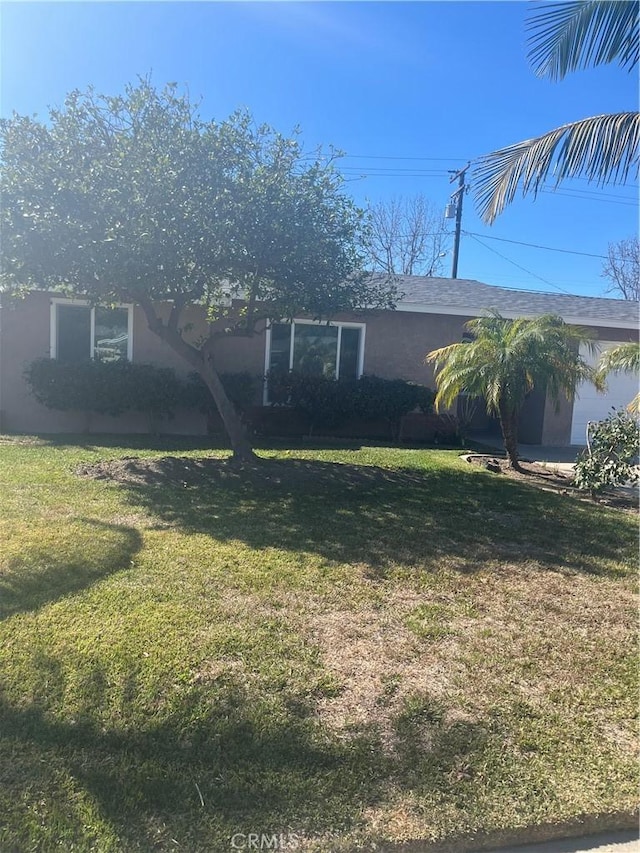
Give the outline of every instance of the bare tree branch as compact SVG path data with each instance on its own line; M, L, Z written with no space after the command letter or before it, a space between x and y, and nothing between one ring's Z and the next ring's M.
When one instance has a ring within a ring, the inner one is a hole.
M437 275L442 273L444 257L448 251L450 238L445 229L443 217L432 203L421 194L411 198L393 197L387 201L378 203L369 208L369 242L366 249L369 265L373 271L394 275Z
M635 301L640 300L640 240L636 237L630 237L608 245L607 259L603 265L602 276L608 280L607 292L613 293L626 300Z

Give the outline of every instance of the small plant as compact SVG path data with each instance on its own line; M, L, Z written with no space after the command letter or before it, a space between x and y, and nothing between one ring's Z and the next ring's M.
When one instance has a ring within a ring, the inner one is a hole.
M623 410L614 411L604 420L587 425L587 446L576 462L574 483L580 490L589 490L593 498L607 489L638 481L638 471L634 466L640 450L640 429L637 421L631 417Z

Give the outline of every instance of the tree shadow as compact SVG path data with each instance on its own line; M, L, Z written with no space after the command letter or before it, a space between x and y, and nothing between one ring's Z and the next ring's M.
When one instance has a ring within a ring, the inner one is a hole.
M463 754L480 764L486 738L481 724L457 724L453 732L439 706L426 702L430 714L410 712L411 721L398 717L398 751L383 749L375 729L335 735L319 726L313 707L303 700L280 706L274 715L273 697L248 692L246 685L232 680L184 692L180 706L174 706L171 716L137 729L106 730L88 713L78 712L67 722L38 704L18 708L0 697L0 718L5 748L17 749L20 756L17 772L6 775L4 795L14 804L7 810L4 834L9 849L47 849L62 838L73 849L100 847L100 833L107 827L119 850L167 849L200 850L226 850L234 833L292 833L307 835L344 832L358 824L364 812L386 798L391 780L397 791L435 792L446 797ZM35 825L26 817L34 804L47 801L53 826ZM98 670L85 676L104 693L101 705L108 703L108 678ZM94 824L90 824L80 805L87 797L94 806ZM129 674L132 697L136 695L135 675ZM43 668L43 677L51 677L52 664Z
M239 540L257 549L270 547L316 553L334 561L366 563L374 575L382 576L391 565L419 566L428 570L445 566L468 572L483 568L489 560L536 564L545 568L605 574L625 573L615 563L625 561L636 539L632 524L621 524L616 514L603 512L580 501L486 473L464 469L397 469L297 459L263 460L259 465L240 468L225 460L167 457L160 459L126 459L83 467L82 474L116 481L126 489L130 501L169 524L221 540Z
M105 577L130 566L131 560L142 544L142 537L136 529L120 524L113 524L89 518L77 518L66 523L63 539L58 536L49 541L46 535L39 538L20 537L20 553L4 560L5 568L0 575L0 620L18 613L36 610L49 603L90 586Z

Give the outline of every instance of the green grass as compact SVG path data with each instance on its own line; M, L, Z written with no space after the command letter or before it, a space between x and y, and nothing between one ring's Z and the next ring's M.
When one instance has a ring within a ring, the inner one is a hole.
M54 441L0 438L0 851L140 851L152 850L225 851L234 833L292 833L310 849L333 850L413 838L439 839L632 808L635 802L636 626L637 523L633 516L509 480L465 464L454 452L349 446L333 449L261 449L268 464L239 473L224 461L225 452L182 440L159 442L154 450L133 439L68 438ZM127 456L156 460L145 474L137 462L120 463L123 481L78 477L77 468Z

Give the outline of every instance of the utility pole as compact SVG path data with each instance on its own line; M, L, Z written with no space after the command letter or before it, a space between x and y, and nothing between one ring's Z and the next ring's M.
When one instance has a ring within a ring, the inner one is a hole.
M457 279L459 248L460 242L463 202L464 194L467 188L465 181L465 175L471 164L467 164L464 168L457 172L450 171L452 175L450 183L458 179L458 186L451 196L452 201L455 205L456 211L455 218L456 219L451 278Z

